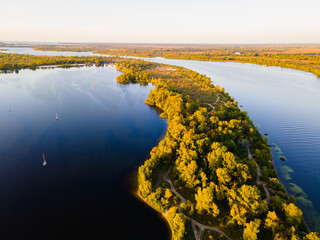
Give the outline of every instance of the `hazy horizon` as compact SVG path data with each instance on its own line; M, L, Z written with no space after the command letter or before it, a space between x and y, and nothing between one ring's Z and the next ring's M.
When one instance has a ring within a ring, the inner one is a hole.
M291 46L300 45L320 45L320 42L308 43L303 42L297 43L272 43L268 42L262 43L169 43L171 42L165 43L161 43L153 42L155 43L133 42L79 42L73 41L75 42L67 41L51 41L53 42L47 41L1 41L0 39L0 43L11 44L32 44L53 45L57 44L66 45L70 44L71 45L75 45L79 44L80 45L91 45L89 44L98 45L143 45L158 46L156 45L163 46L180 46L178 45L185 46L239 46L266 46L271 45L269 46L293 45Z
M250 0L237 1L231 0L224 2L213 0L203 0L195 2L190 0L177 0L173 1L165 0L159 2L142 0L130 1L126 0L112 1L93 0L89 2L82 0L71 0L67 2L60 0L54 2L35 0L26 1L15 0L3 2L0 11L0 20L3 24L0 29L0 41L62 42L87 43L133 43L156 44L313 44L320 43L320 17L318 13L320 2L315 0L306 0L302 2L295 0L271 0L267 2L261 2Z

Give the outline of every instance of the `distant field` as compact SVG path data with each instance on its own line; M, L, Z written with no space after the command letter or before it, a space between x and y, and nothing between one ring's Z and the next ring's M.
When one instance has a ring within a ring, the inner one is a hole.
M122 56L155 57L162 57L170 59L183 59L190 60L213 61L220 61L235 62L250 63L269 66L277 66L305 71L310 72L320 77L320 44L290 45L184 45L162 44L85 44L73 46L65 45L54 46L34 45L35 50L58 51L92 51L99 54L104 54Z

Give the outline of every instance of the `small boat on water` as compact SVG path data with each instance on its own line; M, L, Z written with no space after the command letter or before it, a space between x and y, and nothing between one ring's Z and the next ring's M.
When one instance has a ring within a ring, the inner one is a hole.
M58 115L56 113L56 120L58 120Z
M44 152L43 155L43 166L45 167L47 165L47 161L46 163Z

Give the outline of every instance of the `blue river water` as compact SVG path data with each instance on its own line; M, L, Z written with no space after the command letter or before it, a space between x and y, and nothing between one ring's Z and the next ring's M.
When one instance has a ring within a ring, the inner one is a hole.
M166 121L160 118L156 110L143 103L153 86L125 85L118 84L115 79L120 73L113 67L83 67L68 69L23 70L16 74L0 74L0 239L108 239L112 236L117 236L117 239L167 239L170 234L166 222L155 212L131 194L132 185L137 177L132 175L132 171L146 159L152 148L156 145L166 130ZM46 155L47 167L42 166L42 154Z
M310 229L320 231L320 106L320 79L311 73L278 67L268 67L250 64L218 62L212 62L155 58L142 58L150 61L186 67L206 75L212 79L213 83L225 88L239 104L243 110L247 111L250 117L259 128L262 134L266 134L272 147L272 152L280 180L285 186L289 194L295 194L297 201L297 205L303 210L305 219ZM89 52L82 53L66 52L43 52L35 51L29 48L11 48L8 52L26 53L38 55L93 55ZM280 157L287 160L281 162Z

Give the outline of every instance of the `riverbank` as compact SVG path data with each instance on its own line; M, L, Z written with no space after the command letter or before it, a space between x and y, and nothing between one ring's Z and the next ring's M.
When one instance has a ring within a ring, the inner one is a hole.
M221 102L219 106L216 108L219 115L215 112L212 113L209 118L207 117L208 110L203 109L203 111L197 112L200 109L200 107L205 107L204 103L208 102L213 103L216 101L217 97L212 90L206 88L206 82L212 82L204 77L199 75L192 71L188 72L189 71L179 68L174 72L177 72L176 76L169 76L164 74L167 70L168 67L164 66L156 65L151 65L152 67L148 66L148 64L145 65L141 62L135 63L134 61L130 63L128 62L123 65L124 69L128 67L132 64L132 68L139 74L134 74L126 71L125 77L123 79L135 83L139 82L143 84L145 82L152 81L156 86L160 87L158 93L160 93L159 91L163 91L165 98L162 99L164 100L169 97L172 98L169 105L164 102L158 102L156 90L149 100L153 104L160 107L165 110L163 116L165 116L169 119L173 120L171 114L177 113L177 117L182 117L186 120L188 125L186 130L192 132L193 129L200 132L204 130L212 127L212 124L219 124L219 122L214 122L217 120L212 119L213 116L217 117L221 119L221 117L227 117L227 115L233 114L238 112L236 105L233 100L229 103L225 102ZM183 187L184 183L182 181L182 184L178 182L179 187L181 187L183 191L187 191L191 187L185 188ZM199 170L196 170L195 180L203 182L202 178L199 180L198 172L200 174ZM147 75L143 74L140 74L141 70L137 70L135 67L137 64ZM239 120L245 121L245 114L241 114L237 116L242 118L238 119ZM204 122L207 122L208 118L210 126L204 124L199 130L199 125ZM173 90L172 93L164 91L167 87L171 90ZM182 109L174 104L181 103ZM232 147L232 142L229 142L227 148ZM179 133L173 130L176 129L171 129L170 133ZM154 77L154 80L149 80L148 81L149 77ZM197 104L196 99L202 99ZM217 135L219 135L219 132L211 132ZM176 169L176 174L181 170ZM190 192L194 196L196 192ZM187 96L191 97L191 101L189 100ZM160 77L164 78L162 80L158 79ZM230 136L231 140L232 138L237 136ZM177 176L173 176L176 181ZM209 135L209 138L212 139L213 137ZM202 115L205 120L205 121L202 120ZM170 161L167 158L163 160ZM192 116L188 116L188 114L192 114ZM159 144L159 146L163 147L163 145ZM221 91L217 88L218 89L214 91ZM184 154L182 152L177 154ZM184 123L178 122L183 125ZM227 120L223 120L224 123ZM164 146L169 148L170 146ZM196 163L199 161L196 159ZM189 128L193 126L192 129ZM258 154L260 158L262 157ZM225 133L228 134L228 131ZM181 98L179 97L181 94ZM225 116L223 115L228 114ZM241 150L240 153L241 156Z
M167 215L162 213L156 208L153 205L149 204L147 200L141 196L141 195L138 190L138 182L137 177L138 173L138 169L141 164L138 165L134 167L134 170L130 171L130 172L126 178L125 183L126 181L126 187L127 185L132 196L134 196L137 200L141 202L147 206L152 209L165 224L167 226L168 232L168 239L172 239L172 227L171 227L167 218Z
M0 183L2 209L1 218L2 223L1 232L2 239L41 239L49 233L51 239L67 238L72 239L98 239L117 235L119 239L134 239L149 240L151 235L156 240L167 240L169 231L167 225L159 216L146 205L133 197L124 184L124 179L130 171L148 155L151 148L159 142L157 140L166 129L165 120L159 118L155 111L143 103L153 86L141 87L137 85L125 86L119 84L114 80L120 73L113 68L103 67L85 67L69 69L22 70L17 74L0 74L0 117L1 121L0 130L1 155L0 168L1 175L5 180ZM46 167L42 167L42 156L44 152L48 163ZM56 112L59 116L59 120L55 120Z
M65 68L78 67L82 67L86 65L84 64L66 64L64 65L41 65L36 67L39 69L48 69L61 68Z
M57 67L66 67L83 66L102 66L110 64L114 64L119 58L115 57L101 57L93 56L89 57L67 56L39 56L19 54L4 53L0 53L0 70L3 72L10 72L15 71L17 72L22 69L46 68Z
M277 219L281 219L282 230L276 234L280 236L294 236L303 235L302 212L294 205L292 197L288 198L284 187L276 180L277 174L274 168L266 138L263 138L243 111L239 110L236 103L231 97L218 87L211 85L211 80L192 71L178 67L173 71L166 71L167 66L144 62L136 60L132 62L127 61L117 63L117 69L125 73L116 80L123 84L134 83L144 84L149 81L157 87L150 92L147 104L163 109L162 117L167 117L169 126L166 136L150 153L151 157L139 168L138 175L139 186L138 195L147 203L166 217L171 227L173 239L182 239L192 235L197 239L202 236L201 226L192 228L193 221L204 222L216 229L223 232L231 239L241 239L246 232L247 227L254 223L245 221L255 216L259 225L256 226L259 239L271 239L272 234L268 227L259 227L261 221L261 216L276 214ZM255 184L257 180L257 164L265 167L261 174L264 181L259 188L267 190L267 201L263 200ZM211 156L222 150L223 159L227 156L231 157L231 165L222 162L211 165L215 158L211 160ZM294 216L296 223L288 222L288 215L281 215L287 208L294 209L298 215ZM256 161L248 158L247 142L242 141L246 137L249 141L250 145L254 151ZM242 208L247 200L250 207L244 215L231 211L238 207ZM171 176L172 182L165 179L164 174L170 167L174 167ZM242 194L248 190L249 199L238 199L237 194ZM238 189L233 187L229 190L231 178L239 184ZM203 151L207 151L211 143L213 151L206 155ZM219 204L226 201L231 203L230 208ZM298 230L294 232L284 231L290 226ZM259 212L248 213L255 204L259 207L254 210ZM215 104L220 100L214 112L209 104ZM209 169L202 163L206 158L209 165ZM231 193L236 195L235 201L230 199ZM280 201L280 209L275 205L275 201ZM207 230L205 237L213 236ZM213 181L215 173L219 182ZM188 211L188 216L184 215L183 211ZM230 126L223 130L225 124ZM240 125L245 129L237 129ZM181 193L178 196L176 189ZM217 192L211 195L210 191ZM231 170L233 175L228 175ZM232 165L236 164L236 170ZM227 120L229 115L231 119Z
M143 45L134 45L126 44L122 45L112 44L114 45L105 47L101 46L97 47L91 46L37 46L35 49L39 51L72 51L76 52L83 51L93 51L97 54L103 54L116 56L153 57L162 57L168 59L174 59L193 60L206 61L229 62L249 63L267 66L276 66L304 71L312 73L320 77L320 44L272 45L231 45L219 46L205 45L207 46L181 45L161 46L151 45L147 46Z

